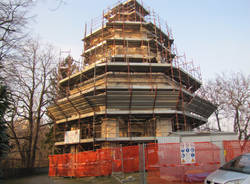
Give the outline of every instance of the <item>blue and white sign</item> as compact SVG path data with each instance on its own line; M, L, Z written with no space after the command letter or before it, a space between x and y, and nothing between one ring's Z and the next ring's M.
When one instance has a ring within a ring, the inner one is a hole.
M181 143L180 146L180 152L181 164L191 164L196 162L195 157L195 144L193 143Z

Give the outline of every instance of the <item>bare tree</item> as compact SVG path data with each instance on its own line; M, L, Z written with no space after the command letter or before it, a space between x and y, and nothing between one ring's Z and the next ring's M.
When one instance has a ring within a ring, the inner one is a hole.
M7 129L6 122L4 118L4 116L8 108L9 104L9 92L7 86L5 86L2 82L0 77L0 161L5 155L6 157L6 152L7 154L9 149L8 142L8 137L6 129Z
M24 33L24 29L26 26L29 19L28 15L28 11L33 2L32 0L1 0L0 5L0 63L5 57L10 56L13 51L19 44L20 40L24 38L26 34Z
M217 75L216 79L208 81L206 85L202 88L201 93L206 98L218 105L218 109L214 112L217 122L218 128L221 132L221 126L220 124L221 120L228 122L228 126L230 126L230 121L234 131L239 134L239 140L243 139L248 140L250 139L250 127L249 123L250 115L250 76L245 76L241 73L231 73L230 75L220 74L222 75Z
M223 99L223 95L224 91L223 89L220 81L216 79L215 81L209 81L202 86L199 91L203 98L207 99L208 100L214 104L217 105L217 109L214 112L215 117L217 122L218 130L221 131L221 118L223 118L223 115L225 103L222 99Z
M235 73L230 76L226 81L224 76L220 76L219 80L220 79L224 85L225 93L226 93L225 100L228 109L226 110L227 114L227 116L233 118L234 131L238 133L239 135L239 140L246 139L244 140L249 140L250 136L250 127L249 123L250 115L250 76L246 77L241 73Z
M56 4L57 3L56 7L52 8L49 9L52 11L54 11L58 10L61 6L66 4L66 1L62 0L55 0Z
M40 133L40 128L46 118L46 107L50 101L47 95L51 85L49 80L57 60L54 54L51 46L43 46L38 41L28 40L23 46L18 57L9 64L5 74L8 79L12 81L10 85L12 93L12 102L11 104L12 110L7 118L8 126L11 132L11 138L14 139L15 144L18 149L21 158L27 167L33 167L36 157L37 145ZM16 125L21 122L27 130L23 135L19 135Z

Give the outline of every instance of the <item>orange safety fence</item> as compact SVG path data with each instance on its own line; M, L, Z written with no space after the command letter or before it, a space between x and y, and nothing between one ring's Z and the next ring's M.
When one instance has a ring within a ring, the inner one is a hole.
M194 150L193 151L195 160L191 161L194 163L184 163L182 160L181 143L176 143L152 144L147 146L147 155L146 159L150 162L147 163L148 177L147 176L148 183L159 183L174 182L172 183L179 182L191 182L189 183L197 182L201 182L205 179L208 174L217 169L220 165L220 149L212 143L206 142L200 143L193 143Z
M49 158L50 161L49 166L49 176L66 176L73 177L96 176L105 176L109 175L113 172L124 172L126 173L139 171L139 146L127 146L129 147L100 149L95 151L89 151L81 152L73 154L70 153L57 155L50 155Z
M139 171L139 146L129 146L127 147L123 147L123 158L124 172L126 173Z
M229 161L238 156L245 153L250 153L250 141L243 141L235 140L233 141L223 141L224 150L225 160L226 162Z
M144 149L145 157L145 165L148 183L182 182L187 182L191 183L196 182L202 182L208 174L217 169L220 165L224 151L225 160L228 161L241 154L246 152L250 152L250 141L223 141L224 150L210 142L203 142L191 143L188 145L190 143L164 143L160 144L154 143L147 144ZM139 145L135 146L120 147L100 149L94 151L88 151L76 153L72 153L53 155L49 155L49 176L83 177L86 176L105 176L110 175L114 172L122 172L127 173L139 171L139 163L142 157L139 151ZM185 154L187 157L189 153L190 160L185 160ZM195 154L193 158L191 152ZM186 148L190 149L188 153Z

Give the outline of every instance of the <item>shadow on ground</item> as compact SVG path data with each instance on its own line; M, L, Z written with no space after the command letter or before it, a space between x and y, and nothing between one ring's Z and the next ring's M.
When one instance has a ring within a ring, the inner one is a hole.
M48 175L47 174L31 176L29 177L20 178L16 179L0 180L0 184L119 184L123 183L128 184L139 184L139 174L137 173L129 173L131 174L126 174L121 178L119 175L110 176L102 177L104 176L96 177L75 178L71 178L53 177L54 178L48 177ZM155 181L148 181L148 183L153 184L153 183L160 184L189 184L191 183L179 182L169 182L163 181L165 182ZM133 180L121 181L123 180L122 178L131 178L132 176ZM201 183L195 183L198 184L203 184Z
M67 178L51 178L47 176L49 175L35 175L37 176L32 176L23 178L13 179L4 180L0 180L0 184L95 184L93 183L108 184L112 183L115 184L119 184L119 182L117 180L110 176L111 177L91 177L75 179Z

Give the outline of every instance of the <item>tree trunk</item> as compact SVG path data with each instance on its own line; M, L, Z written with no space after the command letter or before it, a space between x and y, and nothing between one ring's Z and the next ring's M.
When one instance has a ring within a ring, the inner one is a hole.
M37 119L36 128L35 136L32 148L32 152L31 156L32 154L31 159L31 167L33 168L35 164L36 154L37 146L37 142L39 137L40 123L40 118L38 121Z
M220 123L219 114L216 109L215 114L216 118L218 127L218 129L221 133L221 128Z

